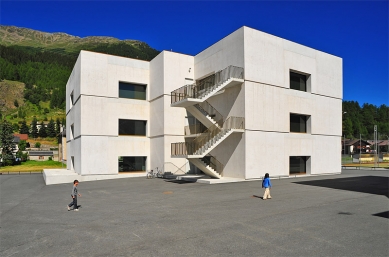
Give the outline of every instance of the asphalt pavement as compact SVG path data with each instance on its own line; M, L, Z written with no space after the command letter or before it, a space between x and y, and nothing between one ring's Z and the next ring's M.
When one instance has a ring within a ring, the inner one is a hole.
M288 179L272 180L271 200L262 200L261 181L209 185L197 183L174 182L162 179L133 178L79 183L79 191L83 196L77 201L81 206L79 212L67 211L66 205L72 201L70 196L72 184L52 185L46 186L41 174L27 175L0 175L0 256L6 257L11 256L354 256L389 256L389 221L388 216L389 206L388 195L389 171L359 170L344 170L341 175L321 176Z

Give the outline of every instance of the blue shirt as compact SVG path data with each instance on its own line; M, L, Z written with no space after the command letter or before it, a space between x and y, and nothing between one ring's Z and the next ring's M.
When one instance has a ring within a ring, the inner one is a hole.
M270 178L265 178L262 183L262 186L265 188L272 187L270 180Z

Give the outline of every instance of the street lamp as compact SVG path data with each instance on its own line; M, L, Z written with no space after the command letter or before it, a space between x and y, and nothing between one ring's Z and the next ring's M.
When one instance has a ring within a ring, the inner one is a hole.
M343 145L343 155L347 154L346 153L345 142L345 135L343 132L343 142L344 140ZM346 114L348 112L343 112L342 115Z
M377 163L378 159L376 158L378 158L377 154L378 150L377 147L378 149L377 138L377 133L378 133L377 129L377 125L374 125L374 137L375 151L374 156L375 154L374 163L374 167L377 167Z

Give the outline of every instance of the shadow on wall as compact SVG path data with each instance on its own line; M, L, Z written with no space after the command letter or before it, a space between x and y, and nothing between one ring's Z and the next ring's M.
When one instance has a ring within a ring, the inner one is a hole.
M233 87L225 89L225 92L219 95L213 97L207 100L213 107L223 115L225 121L229 116L236 116L243 117L244 115L244 109L242 109L242 113L236 113L236 111L232 113L231 112L231 111L239 97L239 95L242 89L242 86L235 86L237 87Z
M365 193L379 195L383 195L389 198L388 186L389 182L389 177L371 176L363 176L359 177L341 178L335 179L331 179L308 181L295 182L293 183L305 185L323 187L351 191Z

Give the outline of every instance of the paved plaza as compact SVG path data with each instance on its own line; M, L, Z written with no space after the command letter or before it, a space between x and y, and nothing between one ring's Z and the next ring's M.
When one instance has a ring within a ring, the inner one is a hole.
M260 198L264 192L259 181L209 185L197 183L176 182L159 179L133 178L79 183L79 192L83 195L79 200L81 207L79 212L67 211L66 205L71 201L71 184L52 185L46 186L41 175L0 175L1 206L0 256L207 256L388 256L389 226L388 212L389 208L388 194L389 170L344 170L341 175L322 176L272 180L273 187L271 193L273 199L264 201Z

